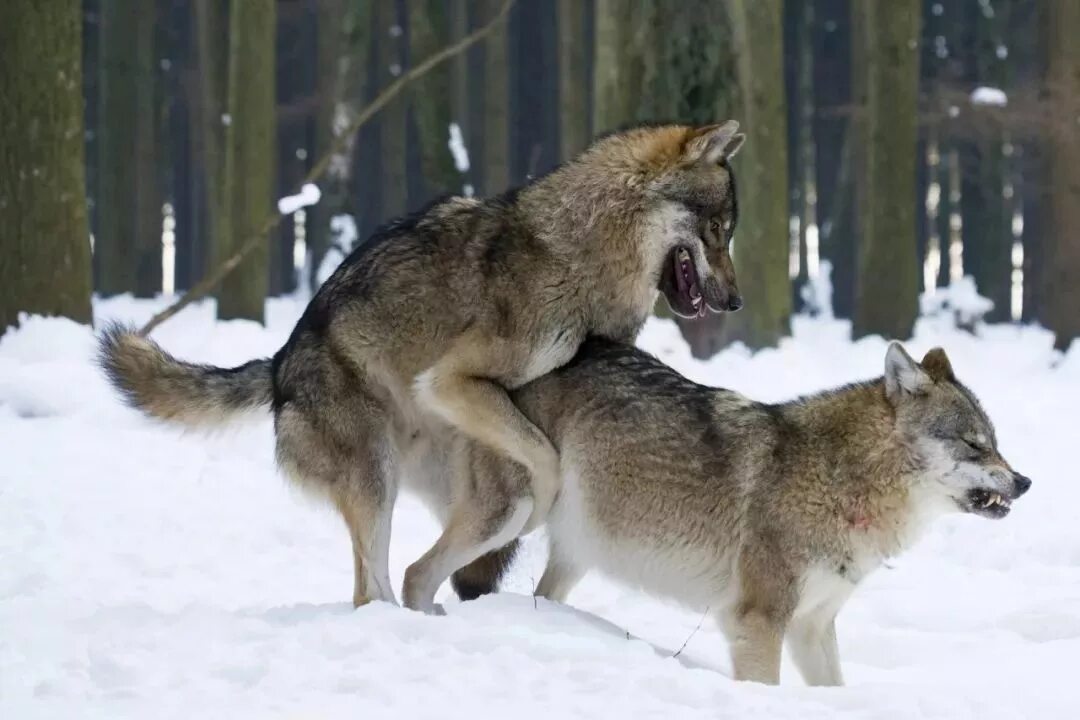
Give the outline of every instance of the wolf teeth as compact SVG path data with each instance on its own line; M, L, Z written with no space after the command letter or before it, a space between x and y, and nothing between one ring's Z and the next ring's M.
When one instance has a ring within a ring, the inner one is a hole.
M996 504L1001 505L1005 504L1001 496L997 493L992 493L990 496L981 507L984 508L988 508Z

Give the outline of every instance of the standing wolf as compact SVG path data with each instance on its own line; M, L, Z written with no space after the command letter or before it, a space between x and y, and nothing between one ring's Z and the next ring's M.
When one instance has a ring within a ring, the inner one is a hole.
M218 424L241 412L269 405L273 408L278 463L293 481L327 496L342 514L351 535L355 567L354 604L394 599L387 569L391 517L405 448L421 443L443 444L451 427L529 470L530 508L544 516L557 488L558 456L549 438L515 407L506 393L568 362L588 333L630 340L646 319L660 290L674 311L687 317L741 306L728 248L737 217L734 179L728 162L745 140L734 122L700 128L673 126L639 128L603 138L572 162L524 188L486 201L454 197L388 226L351 255L316 293L285 346L274 357L227 369L178 362L153 343L121 328L110 328L102 337L101 360L113 383L136 406L155 417L187 425ZM503 545L509 517L470 535L473 547ZM470 578L468 594L486 590L483 576L499 569L497 561ZM437 513L445 514L447 499L428 491ZM438 485L442 477L423 477Z
M714 614L731 643L735 678L777 684L784 638L808 684L842 685L834 618L857 584L881 563L909 546L932 518L951 509L997 519L1009 514L1010 503L1029 489L1030 480L1014 472L998 451L993 425L972 393L957 380L944 351L935 348L918 364L896 342L888 348L884 377L780 404L759 404L730 391L698 386L638 349L604 340L589 339L572 363L512 393L517 406L560 448L562 486L546 520L551 553L536 594L562 602L587 569L595 567L634 586ZM515 513L529 499L524 470L477 446L464 447L467 474L458 480L452 514L459 515L433 548L407 571L403 595L406 606L432 611L435 591L466 554L452 529Z

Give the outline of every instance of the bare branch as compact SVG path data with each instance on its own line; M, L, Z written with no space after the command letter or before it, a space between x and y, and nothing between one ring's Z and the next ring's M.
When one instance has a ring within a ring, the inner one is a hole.
M461 53L487 36L504 20L515 0L505 0L497 15L489 22L455 43L433 54L409 70L387 87L368 105L359 113L347 129L336 137L332 145L311 168L298 187L317 181L324 175L333 157L342 151L358 130L369 121L407 86L440 64ZM242 262L247 255L265 241L268 234L280 224L284 215L275 212L264 221L256 233L247 238L238 250L209 275L193 287L180 299L151 318L138 332L144 337L161 324L181 311L184 307L205 296Z

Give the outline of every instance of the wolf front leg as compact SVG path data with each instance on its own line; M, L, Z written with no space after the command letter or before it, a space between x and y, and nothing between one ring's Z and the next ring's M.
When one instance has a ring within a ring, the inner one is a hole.
M812 686L840 686L844 684L842 674L835 627L836 610L830 608L816 611L794 619L789 626L787 640L794 661L806 683Z
M779 683L783 639L798 600L794 578L784 562L778 562L779 551L766 537L748 540L739 562L738 575L740 589L738 599L721 617L721 625L730 644L735 679L752 681L775 685Z
M779 683L782 648L785 628L783 619L763 608L741 608L727 612L721 619L721 624L730 645L735 680L746 680L775 685Z

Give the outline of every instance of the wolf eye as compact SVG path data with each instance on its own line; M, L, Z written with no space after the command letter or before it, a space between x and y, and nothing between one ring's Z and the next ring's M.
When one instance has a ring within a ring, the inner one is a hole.
M986 448L976 442L966 438L961 438L962 442L969 448L980 455L986 453Z
M721 230L721 224L716 220L712 220L710 223L710 229L713 234L719 238L723 237Z

